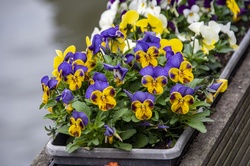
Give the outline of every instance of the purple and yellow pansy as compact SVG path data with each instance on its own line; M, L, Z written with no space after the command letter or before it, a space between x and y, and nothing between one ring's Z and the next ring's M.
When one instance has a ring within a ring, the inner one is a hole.
M41 80L42 87L43 93L42 98L42 102L45 104L47 104L50 97L51 91L52 90L57 87L58 81L55 79L51 78L51 80L48 76L44 76Z
M152 66L148 66L142 69L141 68L140 74L143 76L141 82L143 86L147 88L148 92L152 93L150 94L154 94L158 95L163 93L163 89L166 85L168 81L167 76L167 74L163 67L158 66L154 67Z
M103 111L107 111L115 107L116 106L116 102L115 97L114 99L116 93L115 89L106 82L96 80L92 80L94 81L94 83L90 85L86 91L86 93L85 97L91 100L91 101L94 105L98 105L99 109ZM103 80L102 74L100 74L96 77Z
M155 97L151 94L147 92L138 91L133 94L125 90L124 90L127 95L131 100L132 101L131 108L133 112L134 112L137 119L142 120L147 120L151 118L152 116L152 111L154 107Z
M72 117L70 119L70 126L68 130L68 133L72 136L78 138L81 136L82 130L84 130L86 125L89 123L89 120L87 116L84 112L79 112L75 110L72 113Z
M108 64L104 64L104 69L108 70L109 71L113 71L114 75L114 81L116 84L116 86L119 86L124 83L124 79L126 74L128 71L128 69L126 68L121 67L121 64L120 63L115 66L110 65Z
M207 103L211 103L213 102L215 97L221 92L223 92L227 89L228 85L228 80L224 79L220 79L216 80L216 83L214 83L210 85L209 85L207 89L209 93L207 94L206 101Z
M185 60L184 59L183 55L179 52L178 52L175 54L172 53L169 47L165 47L164 49L168 51L166 51L167 62L165 66L165 69L168 74L170 79L174 82L180 82L185 84L191 82L194 78L194 76L192 72L192 67L191 63Z
M177 85L173 86L170 92L170 97L171 109L174 113L181 114L187 114L189 111L189 106L193 104L194 103L194 99L193 94L194 96L194 90L191 88L181 84L175 84Z

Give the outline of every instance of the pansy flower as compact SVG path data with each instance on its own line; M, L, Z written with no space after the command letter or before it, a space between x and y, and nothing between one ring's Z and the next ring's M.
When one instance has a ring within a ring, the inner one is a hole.
M166 50L164 48L168 46L169 48L169 45L174 53L181 52L183 48L183 43L178 38L174 38L169 40L165 39L161 39L160 42L160 50L164 50L166 53Z
M83 80L84 82L85 72L87 72L88 68L84 66L76 65L74 65L74 72L68 75L65 80L68 85L69 83L69 89L73 91L80 89L82 85Z
M82 135L81 134L82 130L84 130L86 125L89 123L89 120L87 116L84 112L79 112L75 110L72 113L72 117L70 119L70 126L68 130L68 133L72 136L78 138Z
M99 109L103 111L106 111L111 109L115 107L116 105L116 100L114 99L115 93L116 95L115 89L106 82L96 81L95 80L94 84L90 85L86 91L85 97L90 99L93 104L98 105Z
M104 38L104 40L106 43L106 48L108 49L113 53L115 53L119 51L123 52L124 49L126 45L124 41L125 39L125 38L122 32L120 31L118 26L114 27L112 27L105 30L101 32L101 34Z
M217 82L210 85L209 86L207 89L209 93L208 93L206 98L206 102L211 103L213 102L215 97L221 92L223 92L227 89L228 85L228 80L224 79L219 79L216 81Z
M109 127L108 125L104 125L105 129L106 129L104 134L105 138L105 143L109 142L111 145L113 142L113 138L114 136L120 140L121 141L122 141L121 137L116 133L116 129L114 128Z
M96 62L92 59L92 55L89 55L83 52L78 52L73 55L73 58L74 62L73 60L72 64L74 68L74 65L78 65L85 66L87 68L86 75L91 71L92 71L96 64Z
M226 0L226 4L229 9L230 9L233 14L233 20L236 21L237 21L238 17L239 12L240 14L240 9L238 5L235 0Z
M170 94L170 103L172 104L171 109L174 112L180 114L185 114L189 112L189 106L193 104L194 102L194 97L192 95L194 94L194 90L192 88L185 86L181 84L177 84L171 89Z
M58 84L72 72L72 68L71 64L70 64L67 62L63 62L58 66L57 70L54 70L54 75L56 76L56 80L58 80Z
M133 112L134 112L137 119L142 120L147 120L151 118L152 116L152 111L154 107L155 97L151 94L147 92L138 91L133 94L125 90L124 90L127 95L131 100L132 101L131 108Z
M70 89L65 88L62 93L59 97L60 97L64 105L67 112L70 113L72 113L70 112L74 109L73 108L71 104L71 102L74 98L74 94L73 96L72 91L68 90Z
M147 18L143 19L140 20L136 22L136 26L140 27L140 28L142 32L149 31L155 32L157 34L162 34L163 32L164 27L163 24L160 19L159 19L151 14L148 14Z
M54 58L54 62L53 67L54 69L52 73L54 76L57 76L58 70L59 65L63 62L65 58L68 53L72 53L74 54L76 50L75 46L74 45L70 45L72 46L67 47L65 51L63 52L59 50L56 50L56 52L57 56Z
M49 79L49 77L48 76L44 76L41 80L42 88L43 92L44 92L42 96L42 102L45 104L49 103L48 102L49 97L50 99L51 90L52 90L57 86L58 82L57 80L53 79Z
M127 35L129 31L130 32L134 32L136 28L135 25L136 22L139 18L139 14L134 10L131 10L127 11L123 16L122 14L122 19L120 24L119 25L119 30L125 35Z
M195 5L191 6L191 7L189 10L188 8L183 10L183 13L186 18L187 18L187 22L190 23L196 22L200 20L199 10L200 10L199 6Z
M139 40L137 40L136 45L134 48L134 52L136 52L140 50L144 51L145 53L149 48L149 47L153 46L157 48L160 48L160 38L156 37L155 34L156 33L149 32L145 32L145 34L143 38Z
M144 87L146 87L148 91L152 94L154 94L158 95L163 93L163 87L166 86L167 82L167 74L164 68L158 66L154 67L150 66L144 67L146 68L141 69L140 74L143 76L141 82Z
M113 71L114 75L114 82L116 82L116 86L119 86L124 83L123 82L125 76L128 71L128 69L126 68L121 67L121 64L120 63L115 66L110 65L108 64L104 64L104 69L111 71Z
M146 52L145 52L142 50L140 50L135 53L135 57L137 62L141 63L142 68L143 68L150 65L155 67L156 66L158 65L157 57L159 56L159 51L157 47L153 46L151 46L151 48L150 46Z
M170 79L174 82L188 83L192 81L194 78L192 71L192 66L190 63L190 62L184 60L183 55L179 52L178 51L175 55L167 54L167 62L165 66L165 69L168 74ZM171 53L170 51L167 52Z

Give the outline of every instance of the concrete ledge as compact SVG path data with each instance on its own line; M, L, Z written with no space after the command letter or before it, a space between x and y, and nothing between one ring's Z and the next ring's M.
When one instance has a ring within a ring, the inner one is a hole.
M207 124L207 128L208 132L204 134L199 133L192 142L185 154L182 158L180 162L180 166L185 166L218 165L223 165L224 161L222 161L228 159L228 157L234 158L233 153L229 153L232 151L237 151L237 149L231 149L226 153L222 154L224 149L228 147L228 142L232 144L237 142L232 142L228 133L230 128L231 133L239 128L233 127L238 124L231 124L240 121L239 116L242 117L243 113L238 112L240 108L244 105L246 107L245 110L249 109L250 100L244 98L249 94L250 80L250 51L249 47L244 56L240 61L240 67L239 64L236 68L236 72L230 77L228 90L220 96L219 102L214 106L216 112L210 117L216 122ZM240 133L235 132L234 138L237 139ZM250 154L248 152L248 158L250 158ZM228 138L224 137L226 133ZM238 120L235 118L237 116ZM222 159L220 155L222 155Z

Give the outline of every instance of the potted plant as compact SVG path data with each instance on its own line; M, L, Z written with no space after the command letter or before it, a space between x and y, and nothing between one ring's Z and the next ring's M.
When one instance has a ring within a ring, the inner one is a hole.
M47 76L42 77L41 81L43 93L41 107L50 111L43 117L54 121L54 126L46 127L48 135L52 135L54 139L47 144L47 152L54 156L57 164L84 165L103 165L113 161L123 165L147 165L151 164L164 165L173 165L178 159L194 128L201 132L206 132L205 122L213 122L209 117L211 104L219 93L227 89L227 78L219 78L221 68L226 60L225 54L238 49L234 31L236 27L232 25L233 21L242 20L248 20L247 10L240 9L238 5L242 7L247 4L237 4L234 0L220 1L197 1L173 1L169 3L165 1L121 1L117 0L108 2L108 10L102 14L100 22L101 31L95 29L91 38L86 38L86 50L77 52L75 46L70 46L63 51L56 50L57 55L54 60L54 70L51 77ZM237 35L244 33L244 25L238 28Z

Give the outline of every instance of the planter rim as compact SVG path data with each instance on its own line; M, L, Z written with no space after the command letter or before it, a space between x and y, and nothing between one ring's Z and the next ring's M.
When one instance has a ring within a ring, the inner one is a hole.
M168 159L172 159L176 158L180 156L183 150L189 139L192 135L194 131L194 129L190 127L187 127L183 132L177 141L174 147L169 149L133 149L130 151L126 151L118 149L112 148L94 148L91 150L87 150L83 148L80 148L72 153L70 153L66 152L66 146L56 146L52 144L53 140L52 137L46 145L46 153L53 156L61 156L74 157L99 158L121 158L142 159L160 159L164 160Z
M185 146L195 130L191 127L187 127L180 136L176 143L174 147L169 149L133 149L130 151L125 151L113 148L95 148L91 150L87 150L83 148L78 149L72 153L66 152L66 146L60 146L52 144L53 140L52 137L46 145L45 152L51 156L64 157L76 157L95 158L99 158L122 159L140 159L155 160L153 159L161 160L165 160L172 159L176 158L180 156ZM229 61L222 72L219 78L228 79L233 70L243 54L250 43L250 30L249 28L247 32L239 45L239 49L234 52Z

